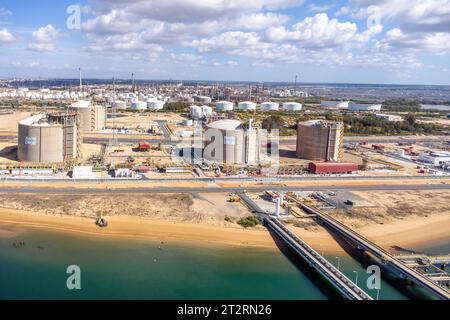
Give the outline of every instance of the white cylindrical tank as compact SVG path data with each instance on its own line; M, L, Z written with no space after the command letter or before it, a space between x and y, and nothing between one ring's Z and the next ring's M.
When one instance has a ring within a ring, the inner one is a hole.
M165 103L163 101L155 100L148 100L147 103L147 107L149 110L153 110L157 111L158 110L162 110L164 107Z
M96 105L92 105L90 101L86 100L79 100L69 106L69 110L75 111L77 113L80 124L80 131L96 131L103 130L106 125L106 108L102 106Z
M248 101L244 101L239 103L238 108L241 110L256 110L256 103Z
M198 106L191 106L190 109L190 114L191 118L196 119L202 118L202 108Z
M119 110L125 110L127 109L127 105L124 101L118 100L116 102L115 100L114 106Z
M283 110L286 111L301 111L303 106L302 105L302 104L295 102L287 102L283 104Z
M204 96L196 96L194 97L195 101L196 101L203 104L209 104L213 101L212 100L210 97Z
M232 102L226 101L220 101L216 103L216 109L220 111L232 111L234 108L234 104Z
M204 116L208 116L207 117L212 115L213 111L213 110L211 107L207 106L203 106L201 107L202 111L202 115Z
M131 108L133 110L146 110L147 108L147 103L143 101L134 101L133 103L132 101Z
M348 109L349 105L349 102L347 101L322 101L321 104L322 107L329 108L344 109Z
M261 104L261 111L278 111L279 109L279 104L274 102L265 102Z
M382 105L380 104L360 104L350 103L348 107L349 111L381 111Z

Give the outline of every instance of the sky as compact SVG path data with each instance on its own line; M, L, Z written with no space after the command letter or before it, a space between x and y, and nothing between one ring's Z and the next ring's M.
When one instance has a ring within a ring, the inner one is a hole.
M80 66L85 78L130 78L133 71L137 79L244 81L268 82L273 81L293 82L297 74L299 82L403 84L437 84L450 85L450 0L325 0L321 1L299 0L85 0L42 0L38 1L12 0L0 0L0 78L77 78Z

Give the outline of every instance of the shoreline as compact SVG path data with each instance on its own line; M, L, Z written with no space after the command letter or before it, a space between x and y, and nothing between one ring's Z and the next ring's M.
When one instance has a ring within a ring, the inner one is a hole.
M68 216L57 216L10 209L0 208L0 238L8 238L30 230L36 230L60 232L89 237L119 238L132 240L173 241L180 243L189 243L195 245L203 245L214 246L221 245L239 247L253 247L276 250L277 245L265 228L246 229L238 227L224 226L201 223L176 222L129 216L121 216L107 217L111 225L104 230L96 226L92 218ZM450 238L450 215L436 215L428 217L412 217L405 220L398 220L381 225L371 224L357 231L388 250L393 246L403 247L408 249L412 247L448 242ZM314 231L296 228L291 229L317 251L332 252L342 252L343 250L328 232L324 228Z

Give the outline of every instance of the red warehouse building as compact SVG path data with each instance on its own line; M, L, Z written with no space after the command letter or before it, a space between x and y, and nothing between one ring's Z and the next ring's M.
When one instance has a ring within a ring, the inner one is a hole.
M342 163L322 162L313 162L309 163L309 169L310 173L317 174L332 174L347 173L351 173L357 171L358 171L358 165L354 163Z

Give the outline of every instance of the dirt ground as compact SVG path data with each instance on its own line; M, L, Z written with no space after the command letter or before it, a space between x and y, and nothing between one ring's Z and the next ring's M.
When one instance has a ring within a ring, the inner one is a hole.
M109 216L135 216L167 221L202 223L210 225L221 225L234 223L242 217L246 217L251 214L246 207L239 203L226 203L227 196L223 194L193 194L173 194L151 195L146 194L100 195L75 195L13 194L0 195L0 208L20 210L51 215L65 215L94 218L100 215Z
M13 112L15 113L7 114L0 114L0 133L17 133L18 131L18 122L30 116L32 114L29 112Z
M353 193L365 199L373 205L369 207L358 207L345 212L338 210L329 211L332 215L349 226L356 228L364 227L368 224L377 225L375 224L383 225L398 220L407 220L412 217L428 217L434 215L450 215L450 190L429 190L425 191L415 190L409 191L398 191L394 192L390 191L353 191Z

